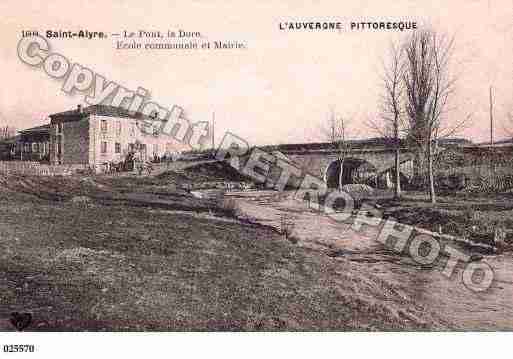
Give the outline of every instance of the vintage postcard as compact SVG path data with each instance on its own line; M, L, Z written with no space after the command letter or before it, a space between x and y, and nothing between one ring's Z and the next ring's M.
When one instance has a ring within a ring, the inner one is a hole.
M0 328L4 332L223 332L512 331L513 323L513 6L506 0L446 1L190 1L1 1L0 57L2 85L0 100ZM5 353L38 351L33 344L9 341L0 343Z

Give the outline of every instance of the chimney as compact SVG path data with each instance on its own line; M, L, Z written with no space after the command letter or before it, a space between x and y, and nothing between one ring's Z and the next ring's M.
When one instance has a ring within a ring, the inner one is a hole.
M83 105L79 104L78 103L77 108L78 113L82 113L82 106Z

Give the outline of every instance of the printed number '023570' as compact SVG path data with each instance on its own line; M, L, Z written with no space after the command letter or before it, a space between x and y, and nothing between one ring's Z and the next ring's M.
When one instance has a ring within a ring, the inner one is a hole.
M3 352L9 353L24 352L34 352L35 348L34 345L31 345L27 344L25 345L3 345Z

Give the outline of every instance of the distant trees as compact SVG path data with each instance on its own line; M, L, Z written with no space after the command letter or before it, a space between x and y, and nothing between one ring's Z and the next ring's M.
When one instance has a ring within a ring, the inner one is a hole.
M11 126L6 125L4 126L0 126L0 140L7 139L15 136L17 131L16 128Z
M4 113L0 112L0 140L2 140L10 138L16 136L17 130L15 127L5 124L7 121L6 117L2 114ZM3 122L4 124L1 123Z

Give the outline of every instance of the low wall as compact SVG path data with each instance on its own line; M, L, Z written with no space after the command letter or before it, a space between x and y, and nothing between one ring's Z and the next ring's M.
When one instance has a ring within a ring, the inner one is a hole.
M42 176L53 176L70 175L78 170L85 170L87 166L83 165L56 165L42 164L38 162L26 161L0 161L0 174L18 174Z

